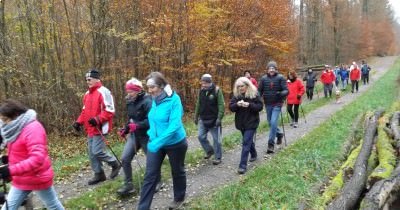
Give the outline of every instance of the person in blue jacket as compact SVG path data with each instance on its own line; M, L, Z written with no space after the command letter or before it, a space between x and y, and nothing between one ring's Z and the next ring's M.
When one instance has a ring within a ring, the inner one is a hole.
M186 133L182 121L183 113L183 107L179 95L173 91L164 76L159 72L152 72L147 78L146 84L150 95L152 96L152 105L148 117L150 128L147 132L149 139L147 147L147 153L146 170L143 184L137 209L142 210L150 209L161 169L162 163L166 155L168 155L171 168L174 196L173 201L169 204L168 209L174 209L179 208L185 199L186 189L186 175L184 162L188 146L186 138Z

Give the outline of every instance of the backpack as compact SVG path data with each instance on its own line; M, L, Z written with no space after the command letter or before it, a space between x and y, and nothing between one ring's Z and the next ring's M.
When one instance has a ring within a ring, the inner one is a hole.
M361 69L362 74L368 74L370 68L369 67L367 64L364 64Z

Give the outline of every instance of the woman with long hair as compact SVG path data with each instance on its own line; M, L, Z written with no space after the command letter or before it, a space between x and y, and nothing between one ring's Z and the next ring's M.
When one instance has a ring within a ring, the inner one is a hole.
M287 84L289 91L289 93L287 97L287 110L291 118L291 123L289 124L295 128L297 128L298 127L299 109L301 102L302 95L303 95L305 91L304 86L301 80L297 78L297 75L295 71L289 71L288 76Z
M260 120L259 113L263 108L263 104L259 95L257 89L254 85L248 78L244 77L239 77L236 81L234 85L233 92L234 95L229 104L229 107L232 112L235 112L235 127L241 132L242 136L242 146L241 159L239 164L238 173L243 174L247 171L247 167L248 157L250 153L250 162L256 161L257 157L257 153L253 139L259 124Z

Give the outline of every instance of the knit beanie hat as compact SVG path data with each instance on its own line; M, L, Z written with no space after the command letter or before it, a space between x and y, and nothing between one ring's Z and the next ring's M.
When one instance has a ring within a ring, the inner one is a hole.
M100 74L98 70L96 69L92 69L88 71L85 76L88 77L94 78L96 79L100 79Z
M269 63L268 61L267 68L267 69L272 68L277 69L277 63L274 61L270 61Z
M143 87L142 82L136 79L136 78L132 78L126 82L125 88L128 92L128 90L139 92L141 91Z
M209 74L204 74L203 76L202 74L201 81L203 81L209 83L213 82L212 81L212 76Z

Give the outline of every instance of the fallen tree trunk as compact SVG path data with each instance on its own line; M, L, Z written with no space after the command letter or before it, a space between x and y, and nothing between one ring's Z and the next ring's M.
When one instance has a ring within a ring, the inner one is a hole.
M400 187L400 166L397 166L397 167L393 172L392 176L390 178L378 181L377 183L373 185L373 186L366 195L362 201L360 209L365 210L372 210L381 209L386 203L390 195L393 191L398 191Z
M393 116L390 122L390 126L392 131L394 140L397 142L399 142L400 140L400 132L399 128L400 112L395 112L393 115Z
M336 210L338 209L343 210L350 209L354 209L354 207L357 203L360 195L364 189L366 184L367 176L367 169L368 159L370 155L374 140L377 129L377 116L371 116L366 122L363 146L362 147L358 157L357 158L354 169L354 173L352 177L346 184L341 193L327 208L331 210Z

